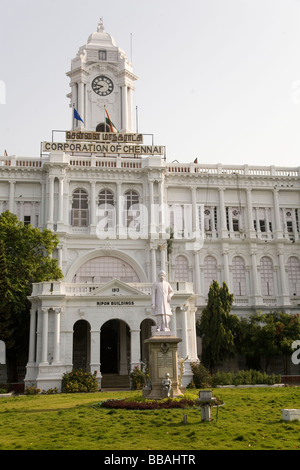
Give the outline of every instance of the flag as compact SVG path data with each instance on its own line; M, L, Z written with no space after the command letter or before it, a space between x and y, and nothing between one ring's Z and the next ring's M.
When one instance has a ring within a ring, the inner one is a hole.
M74 117L75 119L80 121L84 123L84 122L75 108L74 109Z
M119 132L118 131L117 129L114 125L110 119L109 115L105 106L105 111L107 116L106 118L106 122L109 126L110 128L110 132L115 133Z

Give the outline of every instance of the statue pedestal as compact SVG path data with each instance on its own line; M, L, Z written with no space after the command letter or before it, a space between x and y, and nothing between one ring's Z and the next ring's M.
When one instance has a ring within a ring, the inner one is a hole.
M161 399L166 397L166 394L162 384L167 372L172 382L172 388L169 396L172 397L182 396L182 392L179 390L178 383L178 360L177 353L178 343L183 341L179 338L171 335L167 333L163 336L163 332L159 332L159 335L155 335L144 341L149 345L149 370L151 385L151 389L143 389L143 397L149 399Z

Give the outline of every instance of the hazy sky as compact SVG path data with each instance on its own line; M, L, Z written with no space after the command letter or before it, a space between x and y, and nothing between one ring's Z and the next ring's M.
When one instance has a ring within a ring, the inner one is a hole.
M6 149L9 155L38 156L40 152L40 141L52 139L52 129L70 130L71 112L66 96L70 91L67 71L80 46L85 44L89 35L96 30L99 18L103 17L105 30L113 36L118 44L132 59L134 72L137 76L134 106L138 106L139 132L154 134L156 144L167 146L167 161L191 162L197 157L199 163L210 163L291 166L300 166L300 0L126 0L102 1L96 0L0 0L0 156Z

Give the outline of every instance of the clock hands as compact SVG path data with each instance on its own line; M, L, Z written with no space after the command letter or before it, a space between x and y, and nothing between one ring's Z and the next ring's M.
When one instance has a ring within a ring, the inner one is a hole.
M105 96L109 94L113 91L114 87L112 82L108 77L104 76L99 76L94 79L92 83L92 88L95 92L101 96Z

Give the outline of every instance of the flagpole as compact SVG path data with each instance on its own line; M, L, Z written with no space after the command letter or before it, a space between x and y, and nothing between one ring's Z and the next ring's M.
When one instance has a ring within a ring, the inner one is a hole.
M136 133L138 133L138 106L136 106Z

